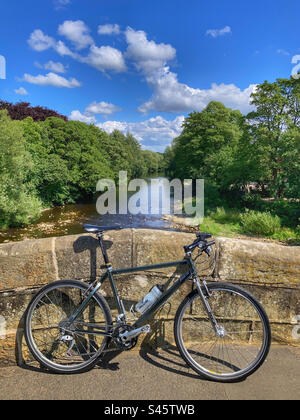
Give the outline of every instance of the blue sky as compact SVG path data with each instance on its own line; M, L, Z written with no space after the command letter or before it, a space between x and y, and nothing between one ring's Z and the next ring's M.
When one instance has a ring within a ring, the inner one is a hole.
M184 117L193 111L200 111L212 100L220 100L226 105L245 113L250 110L249 99L256 85L266 80L273 81L279 77L290 77L292 70L300 59L300 2L292 0L279 1L255 0L249 2L217 0L213 2L198 0L149 0L29 0L22 2L15 0L1 2L0 29L0 54L6 58L6 80L0 80L0 98L11 102L24 101L54 109L72 119L92 123L109 132L115 128L132 132L145 148L162 152L180 132Z

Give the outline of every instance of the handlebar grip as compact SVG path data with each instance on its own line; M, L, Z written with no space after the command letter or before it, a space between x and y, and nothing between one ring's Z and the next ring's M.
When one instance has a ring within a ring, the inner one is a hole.
M197 241L196 241L192 244L184 247L185 252L190 252L194 250L199 243L198 239Z
M212 241L208 242L198 239L192 244L184 247L185 252L190 252L194 250L198 245L203 251L209 247L215 244L215 241Z
M209 247L214 245L217 243L215 241L211 241L207 243L207 247Z

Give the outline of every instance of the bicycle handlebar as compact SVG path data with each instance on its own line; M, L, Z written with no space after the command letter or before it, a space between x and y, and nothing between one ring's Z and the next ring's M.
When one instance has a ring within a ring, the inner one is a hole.
M197 233L197 239L190 245L184 247L185 253L190 252L192 252L197 246L203 251L204 251L211 246L215 244L215 240L208 242L205 240L213 235L207 234L203 234L199 233L198 235Z

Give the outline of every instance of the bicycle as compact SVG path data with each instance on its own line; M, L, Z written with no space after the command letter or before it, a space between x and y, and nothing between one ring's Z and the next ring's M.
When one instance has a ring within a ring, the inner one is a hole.
M177 311L174 322L174 334L177 347L182 357L188 365L203 378L220 382L231 382L244 379L256 371L264 362L268 354L271 341L271 332L268 317L261 304L248 292L239 286L227 283L217 282L208 283L200 279L194 261L205 252L209 257L214 251L215 240L208 241L213 235L198 232L193 243L184 247L185 255L183 260L147 266L120 269L114 270L110 263L103 240L104 231L122 229L122 227L105 227L90 225L83 225L86 231L97 236L105 264L100 267L106 272L98 279L90 284L75 280L65 280L52 283L41 289L28 306L25 318L25 339L34 358L44 367L56 373L80 373L93 368L112 342L120 349L130 350L136 345L139 335L150 333L150 326L146 322L187 280L192 279L194 289L183 301ZM171 285L156 285L141 302L131 307L130 311L134 318L129 324L123 302L120 298L114 280L115 275L172 267L185 266L188 270ZM118 313L114 323L110 307L100 291L101 285L109 278ZM199 254L194 258L194 252L197 248Z

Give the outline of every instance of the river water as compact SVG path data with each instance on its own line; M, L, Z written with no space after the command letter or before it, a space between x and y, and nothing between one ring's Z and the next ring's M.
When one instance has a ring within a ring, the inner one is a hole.
M158 205L153 214L142 214L133 215L129 214L123 215L118 214L114 215L107 214L103 215L98 214L96 207L96 202L81 204L71 204L50 209L44 210L40 218L36 223L25 228L9 229L0 231L0 243L25 240L27 239L40 238L78 234L84 233L83 224L88 223L103 226L110 226L119 225L130 228L142 228L172 230L169 218L165 217L162 206L162 196L166 194L170 194L169 190L162 188L161 193L162 195ZM157 177L147 178L144 186L140 191L140 196L147 197L150 204L151 190L151 179L161 180L165 178ZM128 201L134 193L128 193ZM170 196L171 210L173 201Z

